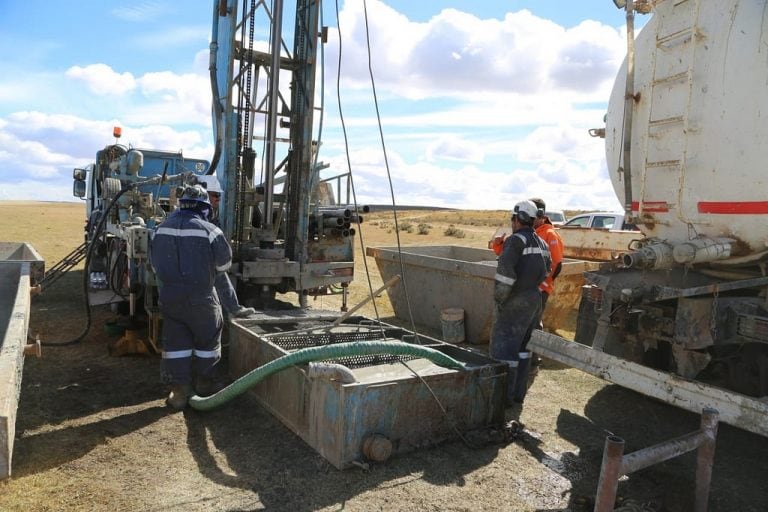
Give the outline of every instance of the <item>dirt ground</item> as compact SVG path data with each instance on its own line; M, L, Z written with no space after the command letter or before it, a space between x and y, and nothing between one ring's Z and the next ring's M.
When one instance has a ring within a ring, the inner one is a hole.
M612 433L625 439L627 453L698 429L699 417L546 360L520 416L527 432L513 443L471 447L458 440L397 456L384 463L339 472L246 394L213 412L170 413L164 406L165 389L160 382L158 357L112 357L107 354L108 335L103 324L114 317L108 307L93 308L90 332L80 344L44 348L42 359L26 359L17 420L12 478L0 484L0 511L93 511L397 510L499 510L520 511L591 510L606 436ZM768 439L720 424L710 499L710 511L768 511ZM34 203L0 202L0 240L31 242L51 266L82 241L83 207L80 203ZM626 510L686 511L691 509L696 454L688 454L623 478L618 489ZM505 212L403 212L399 219L413 223L413 232L400 231L402 244L445 244L483 247L494 227L505 221ZM80 288L81 270L74 270L33 302L29 329L47 342L68 341L81 333L87 321ZM367 214L362 235L367 246L396 244L391 214ZM360 256L350 306L366 295L368 288ZM397 324L385 294L375 302L383 320ZM371 258L367 263L374 289L382 282ZM449 223L465 232L464 239L443 235ZM326 297L310 303L314 307L328 309L339 303ZM429 235L417 235L417 224L429 224ZM371 306L361 310L367 316L374 315Z

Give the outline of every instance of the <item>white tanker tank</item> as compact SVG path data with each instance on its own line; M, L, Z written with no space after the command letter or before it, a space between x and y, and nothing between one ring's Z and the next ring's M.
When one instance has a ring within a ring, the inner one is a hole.
M626 116L627 59L623 65L611 95L606 120L606 155L610 177L620 201L631 209L641 230L649 237L666 241L672 248L674 261L680 264L719 260L726 264L745 264L765 258L768 252L768 197L766 193L765 162L768 151L768 52L766 45L767 22L765 1L692 0L683 2L663 1L656 3L653 15L635 41L634 62L634 109ZM629 165L623 150L625 140L630 140ZM628 166L632 190L627 191L625 176Z
M628 52L610 97L605 129L607 168L617 196L647 238L619 259L585 275L588 284L582 292L575 344L539 331L530 341L534 351L698 413L705 407L719 408L722 421L768 436L768 191L765 171L768 148L768 0L659 0L634 3L636 8L651 11L651 16L637 38L628 37ZM628 2L627 27L633 27L632 2Z

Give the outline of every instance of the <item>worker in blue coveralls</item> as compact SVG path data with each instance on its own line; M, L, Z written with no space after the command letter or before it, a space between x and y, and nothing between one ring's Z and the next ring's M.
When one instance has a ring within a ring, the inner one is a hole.
M513 232L505 241L498 262L494 285L494 321L492 329L489 350L490 356L507 364L508 370L507 406L512 406L516 403L522 403L527 392L527 382L530 369L530 354L525 349L541 309L541 301L539 286L549 273L551 262L546 243L537 236L532 227L537 211L536 205L528 200L516 203L511 217Z
M245 317L255 314L255 308L246 307L240 304L229 276L226 272L216 273L214 284L222 306L225 312L235 317ZM222 192L219 182L216 176L210 175L198 176L198 181L205 188L208 195L211 208L210 216L208 220L217 227L221 228L219 213L219 204Z
M207 220L211 207L206 191L200 184L185 188L179 199L180 209L175 211L157 228L150 245L151 263L160 281L159 302L163 318L163 341L162 368L164 376L170 380L171 390L166 402L172 409L183 410L193 392L193 381L198 394L208 394L215 381L214 371L221 356L222 310L214 285L215 276L226 271L231 266L232 253L231 248L222 231Z

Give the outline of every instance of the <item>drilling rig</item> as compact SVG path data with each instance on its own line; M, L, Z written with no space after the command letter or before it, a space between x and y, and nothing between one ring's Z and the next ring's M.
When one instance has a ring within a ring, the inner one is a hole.
M322 140L313 136L322 132L322 105L316 106L316 76L322 45L327 39L327 29L319 29L321 1L296 1L294 26L284 31L284 1L276 0L270 6L261 2L214 1L210 66L213 101L213 123L216 148L209 173L216 171L224 192L221 213L222 228L233 245L234 278L241 302L249 306L263 307L274 303L275 293L297 292L301 307L306 306L306 296L344 291L353 278L355 226L363 219L355 207L319 204L317 190L335 181L350 180L348 172L322 181L319 172L327 166L317 160ZM265 27L271 28L267 52L258 49L254 34ZM292 49L283 38L284 32L293 33Z
M204 411L249 390L261 404L338 468L353 467L367 460L384 461L393 453L409 451L477 429L503 425L507 367L489 357L381 321L352 315L363 303L344 312L307 309L307 297L334 293L342 295L342 311L346 310L346 290L354 275L354 239L366 209L349 200L353 184L350 171L321 179L320 172L328 166L317 159L322 145L322 106L315 86L328 30L321 28L321 1L317 0L275 1L213 0L210 69L215 150L210 162L170 162L159 169L148 165L150 152L108 146L98 159L117 151L104 172L101 164L75 171L75 194L89 201L89 271L101 275L100 256L111 251L94 249L106 229L127 265L117 273L128 286L132 317L137 296L142 294L149 319L149 337L158 345L161 318L157 302L157 283L145 251L152 230L174 206L177 185L193 184L214 173L222 189L218 220L233 249L233 264L229 271L241 304L254 307L257 313L247 318L229 318L227 324L229 375L237 380L213 397L193 397L189 404ZM283 23L287 5L294 8L294 24ZM278 301L276 294L297 294L297 302ZM263 370L280 366L280 372L272 375Z

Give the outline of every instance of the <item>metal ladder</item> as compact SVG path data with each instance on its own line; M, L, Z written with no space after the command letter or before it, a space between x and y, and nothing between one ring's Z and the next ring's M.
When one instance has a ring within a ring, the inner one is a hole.
M45 291L45 290L58 280L70 270L81 262L85 258L87 250L87 242L84 242L68 254L53 266L50 270L46 272L44 277L39 284L41 287L41 293Z
M641 188L638 200L638 216L645 211L665 212L674 207L680 216L689 139L684 135L696 127L690 127L689 114L693 83L693 69L698 41L701 31L697 25L701 0L674 0L668 11L660 19L656 40L656 50L653 54L652 77L648 93L649 98L647 132L645 139L645 163L641 176ZM680 186L677 197L651 197L648 206L645 195L646 182L653 179L656 173L673 172L677 174Z

